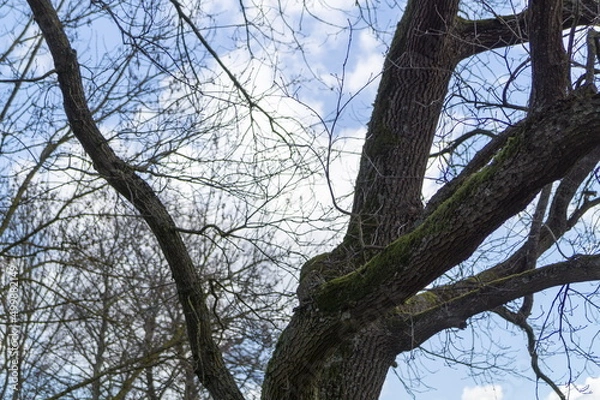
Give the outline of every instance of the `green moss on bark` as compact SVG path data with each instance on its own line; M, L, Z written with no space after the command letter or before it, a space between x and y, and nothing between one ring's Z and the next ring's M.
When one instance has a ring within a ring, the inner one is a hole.
M399 238L363 266L354 272L325 283L315 298L317 307L322 311L329 312L341 311L352 308L360 301L378 291L388 283L404 275L407 268L411 268L411 260L415 252L437 235L451 234L456 228L456 216L482 186L490 181L496 172L498 163L494 163L474 174L447 200L438 207L424 222L411 232ZM441 266L445 261L440 261ZM417 290L422 288L413 288Z

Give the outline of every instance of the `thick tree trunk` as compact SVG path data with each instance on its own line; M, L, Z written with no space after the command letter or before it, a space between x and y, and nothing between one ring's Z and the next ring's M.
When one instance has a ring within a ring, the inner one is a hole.
M345 342L325 364L320 378L319 393L319 400L335 400L339 399L352 400L377 400L379 396L388 371L395 359L397 354L393 345L396 341L389 329L381 327L377 324L361 331L351 340Z
M317 276L303 294L306 300L281 340L267 376L264 398L330 399L377 398L386 374L398 351L409 350L442 329L464 327L465 320L484 304L496 304L500 297L490 298L489 303L472 301L452 310L436 309L435 304L443 297L418 298L423 311L433 307L416 325L408 320L381 314L392 304L399 304L400 293L410 287L421 288L426 285L410 280L410 276L423 278L441 258L453 266L469 254L479 243L475 236L484 237L480 219L502 210L519 209L532 199L536 192L520 200L508 189L516 183L514 173L498 174L477 173L505 146L495 162L501 164L512 158L506 165L524 172L530 167L515 162L521 139L510 130L484 163L470 171L474 176L460 181L444 200L439 202L427 215L443 212L446 216L430 227L434 230L456 227L456 232L444 234L441 241L419 238L413 243L409 237L416 234L415 223L422 215L421 192L426 163L452 70L462 58L481 51L480 47L457 39L459 29L464 32L469 23L456 18L457 2L410 1L399 25L387 59L363 150L349 229L343 244L331 254L311 264L311 272L317 271ZM397 286L376 294L382 301L380 310L353 321L352 317L367 311L363 303L374 304L358 293L367 292L369 283L385 281L383 259L400 264L407 253L385 251L377 257L381 249L405 233L406 245L414 251L425 242L434 245L426 258L430 261L416 262L412 257L405 270L394 270L405 279ZM508 24L498 25L490 23L490 33L483 29L480 45L498 46L504 40L525 40L509 37L515 33ZM302 347L303 363L295 370L276 367L279 356ZM537 124L540 116L534 116L523 128L523 139L542 126ZM320 291L321 285L364 264L359 273L332 282ZM541 171L519 185L540 188L535 182ZM287 389L271 391L277 381L290 383ZM493 188L471 191L482 181L493 184ZM368 391L360 389L356 384L369 375ZM323 314L319 308L342 303L349 307L334 307ZM506 201L486 205L490 199L506 196ZM539 153L529 142L527 152ZM492 229L496 222L490 221L483 230ZM452 293L459 297L465 294L459 288ZM474 207L467 205L475 198L479 199ZM515 18L516 23L522 23L528 18ZM370 322L378 319L377 330ZM414 308L413 313L421 313L421 308ZM564 72L564 63L556 67ZM474 236L466 235L472 227ZM472 291L472 284L462 290Z
M532 86L529 103L532 109L542 109L565 97L569 86L569 77L568 58L563 46L562 29L562 20L563 0L529 0L530 49L532 64Z
M421 191L428 157L450 78L456 62L453 49L454 40L450 34L454 27L459 2L455 0L440 1L410 1L399 24L384 65L384 69L362 153L360 168L356 182L352 215L346 241L354 244L353 248L361 251L367 248L377 249L388 244L410 228L422 211Z
M344 244L333 254L345 253L340 261L353 259L323 279L355 269L380 249L411 229L423 210L421 194L427 161L450 78L456 62L454 41L449 34L453 29L459 1L410 1L399 24L384 65L384 69L362 153L360 169L357 179L351 221ZM318 399L377 399L389 368L396 356L390 342L390 333L381 326L370 326L340 347L326 363L320 376Z

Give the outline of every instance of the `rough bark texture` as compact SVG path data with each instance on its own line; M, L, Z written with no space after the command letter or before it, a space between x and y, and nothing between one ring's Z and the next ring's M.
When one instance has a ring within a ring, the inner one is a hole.
M532 108L541 109L564 97L569 86L569 73L567 56L563 46L562 31L562 20L563 0L530 0L529 5L529 11L530 50L532 62L532 85L529 103Z
M390 47L364 145L348 232L339 247L306 263L302 272L299 292L300 304L280 339L266 373L262 396L266 400L323 399L377 399L387 371L398 352L410 350L444 328L463 327L470 316L548 287L578 281L600 279L600 256L585 256L537 269L526 268L529 248L523 247L502 263L468 279L418 294L429 283L470 256L480 243L503 222L526 207L543 187L557 179L564 178L556 190L545 224L549 229L538 234L536 251L540 254L552 244L555 237L571 228L578 215L567 216L568 203L600 157L600 95L565 96L568 83L559 27L593 20L595 2L585 1L575 7L573 1L533 0L530 9L517 15L470 22L457 17L459 0L410 0ZM154 233L171 268L186 319L188 337L197 366L196 374L215 399L243 399L212 338L202 283L171 217L151 187L115 154L100 133L85 100L77 58L48 0L28 0L53 56L70 126L99 172L142 215ZM462 59L486 50L525 42L531 39L534 78L531 105L542 112L532 112L525 120L503 132L473 159L460 175L437 194L425 208L420 198L427 161L452 71Z
M371 379L382 384L386 369L398 352L412 349L440 330L452 327L463 327L468 317L507 301L507 297L496 295L488 301L478 302L473 283L469 281L415 297L411 302L428 310L418 322L413 317L419 313L414 307L409 314L399 305L398 315L390 317L387 313L436 277L468 256L496 226L528 204L545 184L537 179L545 174L546 184L563 175L571 165L597 143L597 127L588 126L588 117L593 108L586 99L563 102L552 110L533 115L518 127L503 133L480 153L458 178L441 191L423 211L420 196L425 164L452 69L464 58L485 50L535 39L535 68L538 72L532 103L537 109L546 107L565 96L568 84L565 59L560 36L560 28L573 21L573 3L536 4L535 16L529 11L503 19L480 21L466 21L455 17L456 3L449 2L410 2L399 25L388 55L363 151L349 230L344 243L331 254L315 262L318 276L302 296L302 307L283 337L269 372L265 386L264 399L272 398L377 399L381 388L360 392L356 387L361 378L372 373L379 374L381 379ZM582 137L596 137L565 162L555 173L549 168L559 149L574 149L580 139L556 147L543 158L544 147L574 124L579 124ZM524 272L526 248L485 275L489 281ZM292 370L274 362L280 357L287 360L287 345L303 348L299 358L310 361L306 369ZM306 396L292 383L299 377L301 385L311 385L310 394ZM543 231L541 249L546 249L552 241L549 231ZM287 387L270 391L275 382L287 381ZM314 342L325 339L323 335L330 335L329 345L322 347ZM505 292L512 300L530 292L519 294L512 290ZM579 21L592 19L592 13L579 13ZM568 228L561 217L557 232ZM564 119L575 112L579 122ZM531 189L530 193L518 199L524 187ZM542 121L557 110L561 116ZM541 30L528 33L539 22ZM593 165L588 165L582 178L590 172ZM313 320L320 320L324 325L311 325ZM452 301L462 296L465 304ZM348 275L335 279L340 274L349 271ZM343 342L337 351L330 349ZM544 35L552 35L547 44ZM536 154L535 161L526 154ZM452 303L450 308L440 306Z
M456 61L453 55L454 48L451 34L456 20L458 1L424 1L409 3L399 24L384 65L384 71L362 153L347 241L357 243L360 250L385 246L410 228L422 210L421 191L427 160L449 80Z
M394 362L397 353L395 349L396 338L392 337L392 333L388 328L373 324L362 330L351 340L344 342L332 357L328 359L319 378L319 399L374 399L378 398L389 368Z

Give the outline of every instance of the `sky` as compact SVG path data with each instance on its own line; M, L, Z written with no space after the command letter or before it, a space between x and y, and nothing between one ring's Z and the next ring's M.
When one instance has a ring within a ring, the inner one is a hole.
M380 400L408 399L413 397L418 400L519 400L525 398L548 400L558 399L544 383L535 384L530 368L525 339L520 333L507 329L502 338L502 345L514 352L514 368L527 378L506 374L491 373L487 376L473 378L466 367L455 366L449 367L440 358L425 365L424 382L408 393L393 371L389 372ZM379 23L387 28L378 33L366 29L353 32L351 37L348 33L341 34L332 28L327 42L321 43L320 48L304 55L319 73L323 82L336 82L332 77L333 70L338 78L343 72L345 77L343 92L348 96L359 93L345 112L337 133L341 137L360 137L368 120L369 105L374 97L385 50L385 44L400 14L398 10L390 12L381 11ZM579 376L576 381L577 387L564 388L569 400L600 400L600 370L592 368ZM343 193L352 189L356 158L346 157L345 164L334 164L335 174L344 178L332 180L341 183L335 186L336 193ZM554 357L541 366L551 375L565 378L567 366L564 357ZM486 84L486 80L506 78L499 76L507 71L491 63L484 66L476 65L485 77L481 87ZM320 110L331 110L335 100L334 96L329 98L321 96L323 92L314 91L320 95L312 99L310 94L304 98L306 102L317 104ZM539 313L548 308L554 297L553 292L535 298L540 300L537 305ZM424 195L427 199L439 186L432 180L428 180L424 189ZM341 21L333 5L331 9L324 7L321 12L332 20ZM341 70L340 59L344 60L344 54L340 54L339 49L350 49L348 60ZM354 152L358 151L361 142L349 141L347 147L356 146ZM588 332L590 336L596 335L598 329L588 324ZM493 339L477 343L485 349ZM515 9L520 10L525 2L519 1L515 3ZM430 167L430 175L435 175L437 171L435 164ZM404 359L398 358L398 364L402 363ZM343 46L350 40L351 46Z
M467 386L462 389L460 400L516 400L524 398L530 398L525 396L523 392L509 388L508 390L502 385L483 385L479 386ZM600 400L600 378L591 378L587 377L583 382L578 382L577 388L573 385L561 388L569 400ZM559 400L557 393L550 393L544 397L539 397L543 400Z
M274 32L288 32L284 22L302 23L306 36L302 37L303 53L288 51L284 48L265 47L265 55L255 48L255 59L250 60L246 49L228 45L225 40L228 33L224 31L224 37L216 36L212 38L225 63L237 74L252 76L252 92L259 93L269 91L284 75L311 76L315 79L307 85L298 87L297 96L302 102L285 101L276 96L265 101L271 107L296 118L300 115L311 123L315 122L315 114L322 115L336 148L345 155L332 163L333 189L342 207L350 207L344 196L351 192L358 161L358 156L371 105L376 93L378 78L386 49L396 23L401 15L402 6L392 10L380 8L367 17L370 22L376 21L379 30L370 29L358 17L360 11L353 1L335 0L326 1L307 1L316 17L329 23L325 24L307 16L305 11L296 1L282 2L285 12L285 20L275 15L272 20ZM534 382L508 375L471 378L466 367L446 366L439 358L432 361L421 361L424 375L422 384L414 387L412 395L418 400L515 400L534 397L536 392L540 400L553 400L557 399L546 386L541 384L537 390ZM569 386L569 400L600 400L600 372L597 368L595 376L581 375L577 380L578 390ZM381 395L382 400L406 399L411 398L398 378L390 371ZM503 344L518 350L514 357L518 369L526 370L528 361L523 337L515 332L507 335ZM223 0L208 3L207 12L216 16L225 27L230 14L226 11L237 7L237 0ZM423 195L428 198L439 186L432 180L428 180ZM326 205L331 201L327 188L323 184L317 192ZM548 362L557 372L562 368L559 360ZM476 342L482 346L491 346L493 337ZM263 4L276 7L279 2L265 0ZM404 358L398 358L399 370L403 372ZM431 165L431 175L436 175L438 165ZM331 119L337 112L340 116L334 123ZM310 116L304 104L315 112ZM520 7L523 2L517 1L516 8ZM354 29L346 29L350 24L354 24ZM327 134L323 133L322 141L327 139Z
M451 379L454 374L440 371L434 375L439 386L428 391L418 394L414 394L416 400L511 400L534 399L536 391L533 383L520 383L516 381L509 381L501 383L477 385L460 376L455 380ZM569 400L600 400L600 378L589 377L568 387L560 387ZM399 400L413 398L406 394L398 384L392 381L396 378L392 375L387 380L382 391L381 400ZM537 400L559 400L559 397L548 388L539 388Z

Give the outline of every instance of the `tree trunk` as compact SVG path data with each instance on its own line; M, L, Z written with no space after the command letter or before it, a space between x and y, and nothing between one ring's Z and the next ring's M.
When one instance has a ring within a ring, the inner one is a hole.
M263 399L292 399L377 398L387 371L399 349L406 351L442 329L464 327L465 321L481 303L474 301L452 312L432 310L432 320L420 322L421 331L412 333L391 345L392 327L410 330L412 326L402 319L397 320L385 311L399 305L438 275L426 277L439 263L453 266L465 259L501 221L491 216L520 211L544 185L552 181L550 166L558 153L554 150L547 161L525 157L526 153L540 155L551 147L548 138L565 137L565 129L574 125L562 120L559 134L546 131L543 138L533 139L534 132L541 133L568 115L579 115L583 138L587 128L583 111L565 111L571 106L588 108L584 103L566 103L544 117L561 114L556 120L540 123L542 115L534 115L514 131L510 129L486 161L476 168L424 217L421 193L426 164L452 71L463 58L481 51L481 46L498 47L511 41L511 26L492 23L482 29L478 44L462 42L458 32L467 32L472 23L456 18L458 1L410 1L399 25L387 58L361 158L350 225L342 245L331 253L306 264L312 282L309 286L301 277L301 306L281 338L268 370ZM372 383L364 390L359 389L358 384L367 375ZM422 302L425 309L436 304L437 295ZM386 277L386 262L397 267ZM395 285L387 285L398 275L404 278ZM523 172L529 177L520 183L516 177ZM574 141L559 148L574 150ZM373 293L369 288L371 284L383 286ZM532 192L519 200L526 186ZM541 169L534 174L531 168L536 162ZM431 231L435 239L419 235ZM582 146L581 151L570 163L586 153ZM514 22L521 23L527 18L515 17ZM537 181L543 175L549 180ZM500 297L489 300L491 305ZM376 319L378 328L371 325ZM419 226L422 217L427 219Z
M529 103L532 109L542 109L565 97L569 83L568 59L563 46L562 29L562 20L563 0L529 0L529 12L530 40L530 49L532 65L532 86Z
M320 378L319 395L319 400L333 400L337 399L354 400L377 400L379 396L389 368L393 364L397 354L393 346L394 340L389 331L376 325L364 329L351 340L344 343L326 363Z
M455 0L410 2L399 24L384 65L384 69L362 153L360 168L356 181L353 207L347 240L360 250L385 246L411 228L422 210L421 191L429 153L451 74L456 64L453 48L454 40L450 34L454 27L459 2Z
M360 168L357 179L351 221L344 244L337 251L344 251L353 262L347 262L345 268L335 270L337 274L346 273L358 267L382 248L412 228L423 211L421 195L427 161L450 78L457 61L453 39L450 35L456 21L458 0L410 2L399 24L384 65L384 69L362 153ZM396 356L390 343L390 333L380 326L369 326L344 345L328 360L320 377L319 399L377 399L388 371Z

